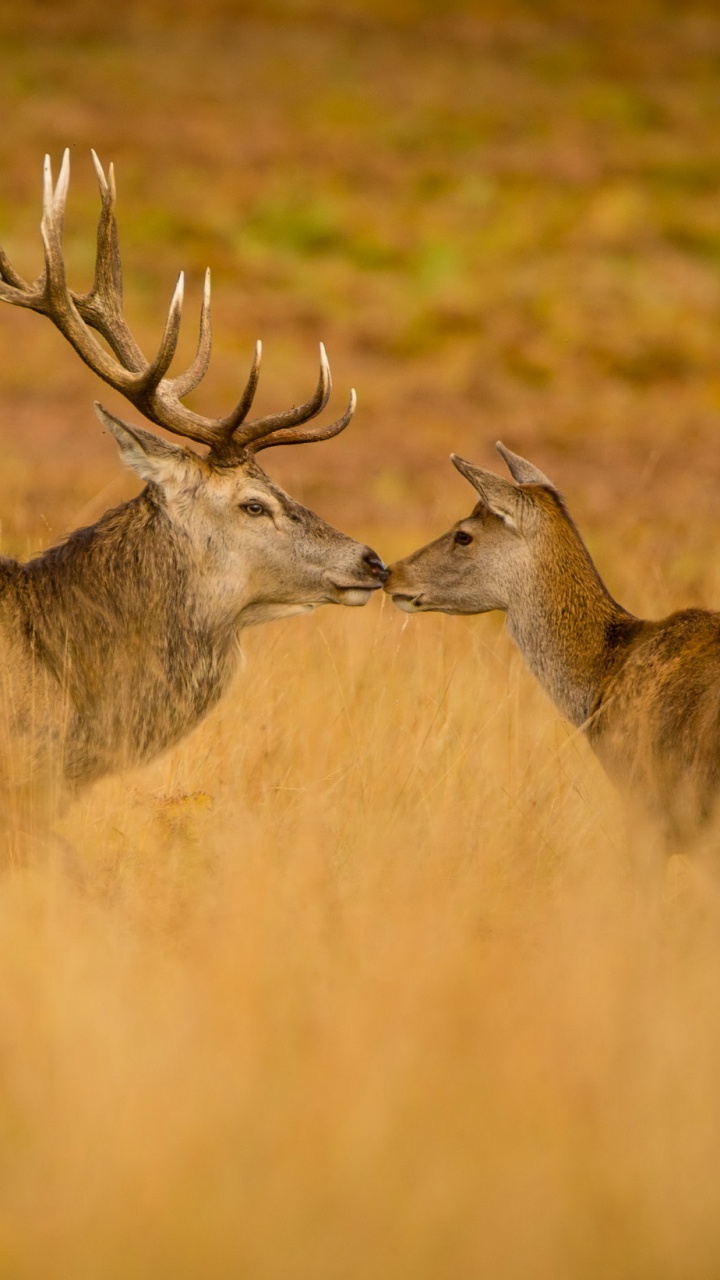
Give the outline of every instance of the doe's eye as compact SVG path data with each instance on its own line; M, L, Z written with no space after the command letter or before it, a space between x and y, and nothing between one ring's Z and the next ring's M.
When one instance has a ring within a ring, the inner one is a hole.
M465 530L460 529L456 531L454 540L457 545L467 546L473 542L473 536Z
M266 508L260 501L250 501L241 505L241 509L248 515L257 517L266 514Z

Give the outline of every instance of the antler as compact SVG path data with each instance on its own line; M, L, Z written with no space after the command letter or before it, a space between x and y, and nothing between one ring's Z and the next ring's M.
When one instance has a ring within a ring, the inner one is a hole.
M227 416L213 419L193 412L180 401L205 377L211 354L210 271L206 272L196 354L189 368L172 379L166 376L176 350L180 329L184 283L181 272L172 298L158 352L151 363L145 358L125 321L122 310L122 274L115 209L116 196L113 165L106 175L94 151L92 156L101 195L94 283L87 294L78 294L67 286L62 243L63 226L69 181L69 152L66 148L55 188L49 156L45 156L41 231L44 248L44 269L32 284L27 284L13 267L0 245L0 300L45 314L59 329L88 366L129 401L151 422L172 432L209 446L211 459L225 465L235 465L242 457L273 445L302 443L327 439L345 429L353 415L356 402L354 390L344 416L329 425L300 431L296 429L313 418L327 405L331 390L331 374L324 347L320 343L320 372L315 392L307 402L288 411L247 421L259 378L262 345L258 340L250 373L240 400ZM94 337L93 328L107 341L110 352Z

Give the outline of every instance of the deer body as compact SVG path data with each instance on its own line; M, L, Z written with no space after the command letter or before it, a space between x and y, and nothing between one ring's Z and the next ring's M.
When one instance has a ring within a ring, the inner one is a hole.
M239 632L246 626L313 609L324 603L363 605L381 585L387 570L374 552L323 521L275 485L258 464L256 454L265 447L326 439L344 429L354 411L354 392L344 417L326 426L305 426L328 402L331 378L323 347L318 388L307 403L285 412L246 422L259 375L260 344L244 392L236 408L223 419L207 419L186 408L181 399L204 376L210 353L209 285L206 280L198 352L190 369L171 380L165 377L179 336L181 289L176 290L157 357L146 361L123 320L112 170L108 180L96 160L102 200L95 283L89 294L78 295L67 288L60 244L68 176L67 153L54 191L47 162L43 220L45 270L32 286L21 280L0 248L0 299L47 314L85 361L156 424L209 448L204 457L95 408L117 442L123 461L146 483L142 494L26 564L0 559L0 787L24 786L50 777L71 789L123 766L147 761L189 732L224 692L235 668ZM91 330L99 331L111 350L100 344Z
M639 620L619 605L608 592L555 486L529 463L498 445L515 479L514 484L453 456L454 463L481 497L472 514L439 539L391 566L386 588L399 608L412 613L435 610L466 615L500 608L507 614L507 627L528 666L563 715L585 735L609 774L621 787L642 798L647 808L660 818L671 840L683 840L697 832L712 814L720 788L720 614L698 609L685 610L660 621Z
M692 608L656 622L638 622L637 630L620 649L586 727L587 737L610 776L622 788L642 798L649 811L660 819L670 842L675 845L695 836L715 814L720 793L720 614Z

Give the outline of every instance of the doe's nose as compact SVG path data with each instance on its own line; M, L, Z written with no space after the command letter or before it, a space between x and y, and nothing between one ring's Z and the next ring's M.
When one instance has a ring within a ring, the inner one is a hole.
M386 581L389 574L389 571L378 555L371 548L367 548L363 555L363 561L372 575L382 583Z

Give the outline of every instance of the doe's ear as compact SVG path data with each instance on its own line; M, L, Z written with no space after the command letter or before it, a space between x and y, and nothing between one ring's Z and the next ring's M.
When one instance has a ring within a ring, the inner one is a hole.
M452 463L477 491L481 500L488 510L503 520L508 527L517 528L520 522L520 515L523 504L523 496L514 484L461 458L457 455L450 454Z
M174 445L141 428L116 418L96 402L95 410L100 420L115 438L119 446L122 461L135 472L143 481L157 484L163 488L177 488L188 482L195 467L200 468L200 458L196 459L185 449Z
M545 486L554 489L555 487L547 476L530 462L505 447L502 442L496 441L496 449L504 460L512 476L518 484L531 483Z

